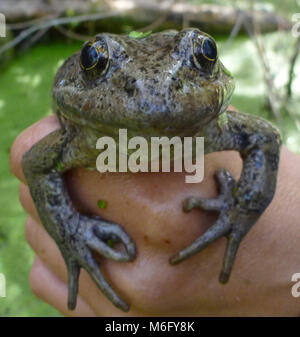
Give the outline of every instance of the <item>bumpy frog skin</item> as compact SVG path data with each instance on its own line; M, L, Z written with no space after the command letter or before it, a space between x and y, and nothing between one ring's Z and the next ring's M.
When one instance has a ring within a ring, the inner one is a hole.
M208 35L196 29L186 29L180 32L168 31L137 39L113 34L100 34L92 41L84 45L82 51L71 56L58 70L53 89L54 106L61 123L61 129L54 131L36 144L24 155L22 165L31 193L41 220L47 231L57 243L68 269L68 308L75 309L80 268L84 268L111 302L124 311L128 311L129 307L110 286L104 277L93 255L93 251L113 260L126 262L134 259L136 255L135 244L120 225L109 222L97 216L88 216L81 214L74 208L63 181L62 175L65 171L77 167L95 168L99 152L95 147L98 138L106 135L115 138L117 145L119 128L128 128L128 137L137 136L151 137L156 136L180 136L205 137L205 153L227 150L237 150L243 160L243 170L238 183L225 168L220 170L215 175L221 191L217 199L190 198L184 202L184 210L189 211L194 208L219 212L218 220L200 237L169 260L174 265L195 254L222 236L228 239L220 280L223 284L228 281L240 242L270 203L275 191L281 141L278 131L268 122L257 117L229 110L228 106L234 87L233 78L219 60L214 40ZM122 243L125 248L124 252L115 250L107 244L108 240Z

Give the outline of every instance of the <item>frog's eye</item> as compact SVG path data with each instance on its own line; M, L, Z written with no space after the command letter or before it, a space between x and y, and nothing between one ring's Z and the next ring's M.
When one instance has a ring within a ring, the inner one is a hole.
M197 36L193 41L193 59L196 66L201 70L206 70L210 72L211 72L213 68L218 56L217 47L214 40L212 38L204 36Z
M86 71L96 68L102 73L107 70L109 64L109 60L107 44L103 38L98 38L95 40L91 41L84 45L81 52L80 61L80 67Z

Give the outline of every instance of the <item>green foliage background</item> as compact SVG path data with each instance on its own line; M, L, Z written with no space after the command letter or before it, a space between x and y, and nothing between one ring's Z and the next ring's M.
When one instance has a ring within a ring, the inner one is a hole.
M82 46L80 42L52 42L48 41L20 54L9 63L5 68L0 70L0 175L0 273L4 273L6 280L7 298L0 297L0 316L57 316L58 312L32 295L29 286L28 277L33 258L33 253L25 241L24 232L24 224L27 216L18 202L18 181L9 170L8 164L10 148L14 140L21 131L47 114L51 113L51 87L56 70L63 60ZM237 37L231 45L225 44L227 37L223 36L217 36L221 59L236 78L236 90L232 102L237 108L245 112L257 114L270 119L270 115L265 108L265 90L261 65L254 44L246 37ZM283 88L287 79L287 60L290 56L295 39L290 33L279 32L265 35L264 41L270 66L273 70L275 83ZM300 153L300 138L297 124L291 120L289 116L284 116L279 126L283 133L285 143L292 151ZM275 1L259 1L259 6L272 7L290 13L300 11L296 0L286 1L273 0ZM294 81L294 89L295 97L291 104L296 122L300 120L299 102L300 98L300 77ZM204 1L212 3L228 3L231 1ZM300 64L298 60L296 73L300 74ZM235 4L240 3L244 7L245 1L234 1Z

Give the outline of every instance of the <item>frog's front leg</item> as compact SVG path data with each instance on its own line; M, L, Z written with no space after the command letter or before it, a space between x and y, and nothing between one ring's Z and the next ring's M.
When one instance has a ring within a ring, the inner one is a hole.
M212 121L205 131L201 135L205 136L205 153L227 150L238 150L243 160L243 168L240 179L237 183L226 169L219 170L215 176L219 184L220 194L216 199L207 199L192 197L186 200L184 204L184 210L189 211L196 207L209 211L219 211L219 216L216 222L200 237L189 246L170 259L170 264L176 264L199 252L211 243L223 236L227 236L227 245L221 273L219 279L221 283L226 283L229 279L239 245L242 239L256 222L272 200L275 192L281 142L279 132L268 122L257 117L227 110L225 118L226 122L222 127L217 121Z
M129 310L129 306L118 296L105 279L93 255L93 251L116 261L131 261L135 256L135 245L120 225L105 221L97 216L86 216L78 212L74 207L65 187L62 177L63 172L75 166L86 166L88 159L87 152L82 146L82 139L78 140L75 135L67 134L61 130L57 130L48 135L32 147L23 157L22 166L29 188L40 218L47 231L56 242L66 263L68 272L68 308L73 310L76 306L80 268L84 268L107 297L114 305L125 311ZM115 251L106 243L109 239L115 242L120 241L126 247L126 252Z

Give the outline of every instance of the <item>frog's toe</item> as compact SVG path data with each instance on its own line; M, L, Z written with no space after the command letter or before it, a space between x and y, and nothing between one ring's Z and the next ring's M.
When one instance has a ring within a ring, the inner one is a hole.
M221 196L224 198L225 197L230 197L234 188L236 184L236 182L234 178L232 176L230 172L223 168L219 169L219 171L218 169L214 175L215 179L219 185L220 195Z
M183 204L183 211L188 212L195 208L199 208L208 211L216 211L221 212L224 207L228 201L232 199L232 195L234 187L236 186L236 182L232 176L227 170L223 169L219 169L214 176L218 184L219 190L219 196L213 199L209 199L197 197L191 197L185 200Z
M87 256L87 263L88 263L85 267L85 268L93 280L97 285L104 295L118 308L126 312L129 311L129 306L125 301L120 298L116 292L115 292L107 281L102 273L99 265L92 255L93 254L89 254L89 256Z
M135 258L136 252L134 243L124 230L119 225L107 222L102 221L93 225L86 231L86 242L88 247L107 258L120 262L127 262L131 261ZM120 251L116 250L109 246L108 241L110 240L114 243L121 242L126 250L124 251Z
M95 259L90 251L86 251L81 255L83 255L79 261L79 262L75 259L70 258L70 261L67 261L68 275L68 306L69 310L74 310L76 306L78 290L78 284L80 271L80 267L82 267L86 270L105 296L117 307L124 311L129 311L129 306L126 302L121 299L106 280L101 271L98 263Z
M242 237L243 236L238 233L231 233L228 237L226 250L224 259L223 264L222 270L219 277L219 281L224 284L228 282L231 272L235 259Z
M199 252L212 243L221 237L228 234L230 230L230 225L229 221L222 218L219 218L203 235L198 238L189 246L179 252L170 259L170 263L173 265L177 264L195 254Z
M80 267L78 263L74 260L72 260L67 263L68 275L68 306L69 310L73 310L76 308L78 289L78 283L80 271Z
M221 211L222 206L223 202L219 199L207 199L199 197L191 197L187 199L186 199L183 204L183 208L184 212L189 212L193 209L195 208L199 208L203 210L212 211Z

